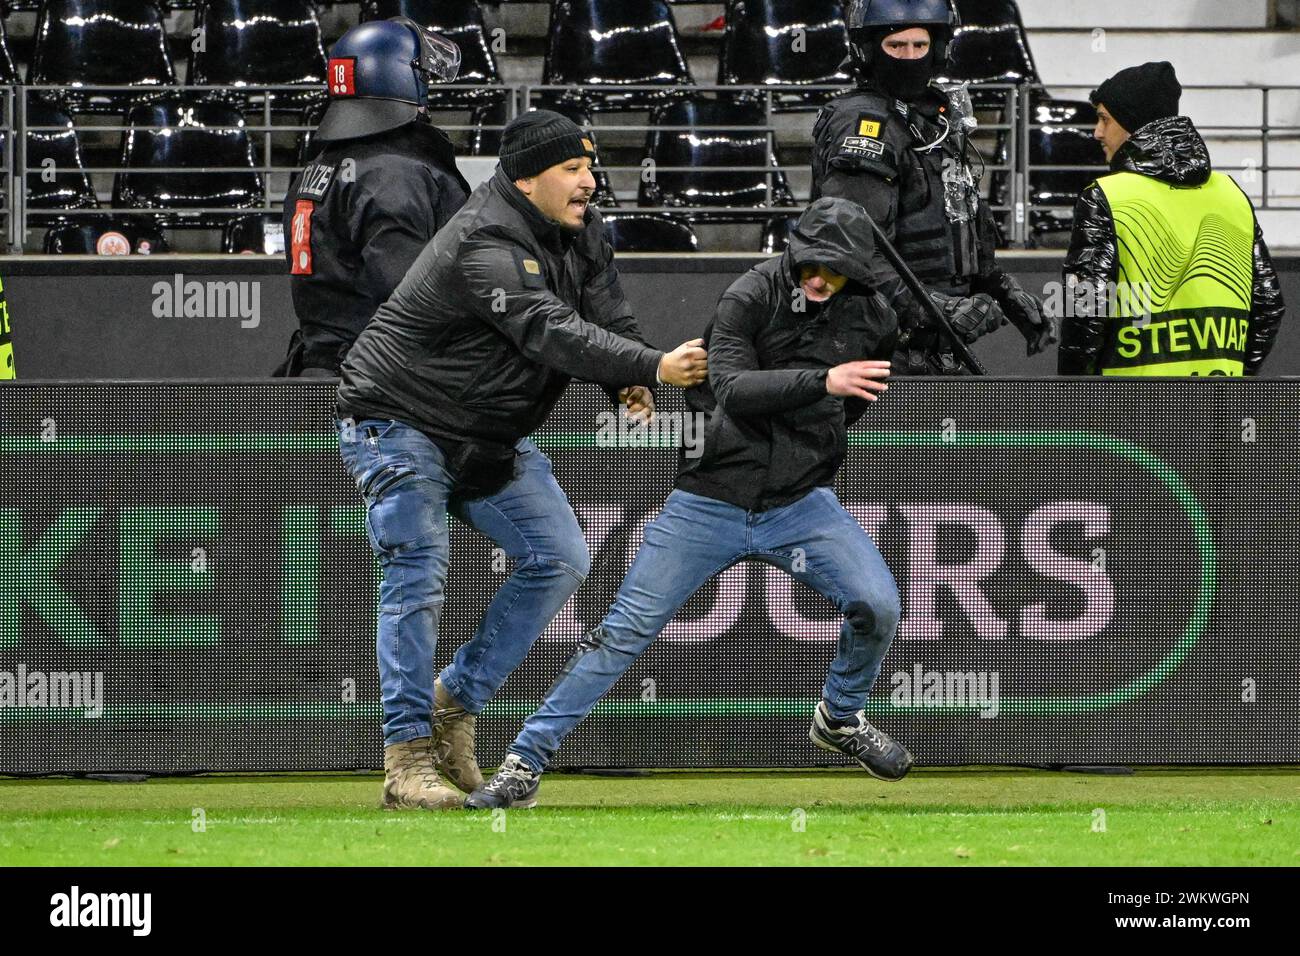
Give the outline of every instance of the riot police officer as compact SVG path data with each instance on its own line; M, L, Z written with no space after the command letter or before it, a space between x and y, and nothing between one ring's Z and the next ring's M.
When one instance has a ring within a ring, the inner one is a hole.
M848 12L852 67L859 81L855 89L832 100L820 112L814 129L813 199L826 194L856 201L868 211L945 313L955 331L970 342L1010 320L1024 333L1031 356L1056 341L1056 329L1037 301L994 262L996 227L981 196L969 134L974 116L963 86L946 91L932 82L947 62L948 48L959 19L947 0L853 0ZM965 374L946 336L934 327L888 264L879 259L876 264L883 288L892 298L904 329L892 366L895 374Z
M426 107L429 82L455 80L461 56L455 44L402 16L389 20L365 22L347 32L333 47L328 65L329 105L312 141L319 150L287 193L283 214L293 302L301 326L277 375L337 376L344 355L382 303L387 300L423 248L466 201L470 188L457 169L453 148L446 134L431 124Z

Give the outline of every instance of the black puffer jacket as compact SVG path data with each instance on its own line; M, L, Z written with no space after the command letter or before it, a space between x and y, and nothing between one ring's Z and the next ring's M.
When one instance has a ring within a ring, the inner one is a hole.
M585 230L572 234L543 216L498 167L493 177L475 190L469 200L427 246L347 354L337 400L339 417L392 419L412 425L443 445L472 445L503 454L543 422L573 376L614 388L654 384L662 353L644 345L621 286L599 214L590 206Z
M709 358L709 381L685 392L688 407L709 416L700 457L690 458L683 449L676 487L758 512L791 503L817 487L831 485L846 452L846 428L864 414L866 401L832 396L825 390L828 369L846 362L891 356L898 334L898 320L889 302L871 287L872 234L860 206L844 199L822 198L808 208L783 255L760 264L738 279L723 295L705 335ZM822 264L851 280L840 292L821 305L807 300L803 312L797 310L796 287L803 264Z
M1207 183L1213 167L1202 137L1186 116L1158 120L1142 127L1117 151L1110 164L1112 172L1130 172L1152 177L1175 186L1194 187ZM1085 300L1104 301L1108 284L1118 282L1118 248L1111 208L1101 187L1095 183L1086 189L1076 205L1071 245L1063 268L1067 286L1077 282L1091 288ZM1261 231L1256 220L1251 317L1244 364L1245 375L1257 374L1275 341L1285 310L1280 284ZM1106 318L1102 315L1077 315L1064 319L1057 366L1061 375L1097 375L1107 340Z

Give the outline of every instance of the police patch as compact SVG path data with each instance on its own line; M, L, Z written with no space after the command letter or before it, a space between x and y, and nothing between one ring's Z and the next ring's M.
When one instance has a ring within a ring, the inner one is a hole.
M878 138L880 137L883 124L883 118L872 114L859 114L857 128L857 135L865 137Z
M884 143L879 140L864 136L850 136L845 138L841 146L840 153L861 156L883 157L885 150Z
M304 170L298 192L300 196L310 197L317 200L322 199L331 182L335 171L335 167L327 164L319 163L311 163Z

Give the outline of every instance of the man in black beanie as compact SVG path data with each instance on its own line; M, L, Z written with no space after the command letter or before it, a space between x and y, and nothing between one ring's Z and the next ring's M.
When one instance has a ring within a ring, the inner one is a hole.
M655 381L682 387L698 384L708 373L701 339L666 354L646 346L627 304L592 196L594 144L573 122L555 113L536 110L506 126L498 170L430 242L347 354L337 400L341 456L366 501L368 537L382 569L376 642L384 713L385 768L384 807L460 808L462 799L439 775L467 793L483 782L474 754L474 720L587 574L591 561L579 524L544 455L526 437L545 420L572 377L601 384L636 417L652 415ZM448 511L494 540L514 562L514 571L497 592L476 632L435 681L433 662L448 559Z
M1272 347L1285 311L1280 285L1250 201L1230 176L1213 171L1205 143L1189 118L1179 115L1181 88L1171 63L1160 61L1122 70L1090 95L1099 115L1094 137L1101 142L1112 172L1085 189L1076 207L1071 245L1064 267L1067 297L1057 369L1062 375L1237 376L1257 374Z

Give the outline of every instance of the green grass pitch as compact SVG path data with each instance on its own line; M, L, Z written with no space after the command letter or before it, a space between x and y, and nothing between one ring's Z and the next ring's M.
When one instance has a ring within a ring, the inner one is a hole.
M0 864L9 865L666 865L1300 865L1300 768L1139 769L1133 776L1107 776L1000 768L923 768L891 785L851 770L660 772L634 777L550 774L543 779L538 809L503 813L380 811L377 774L253 775L155 779L138 785L66 779L0 780Z

